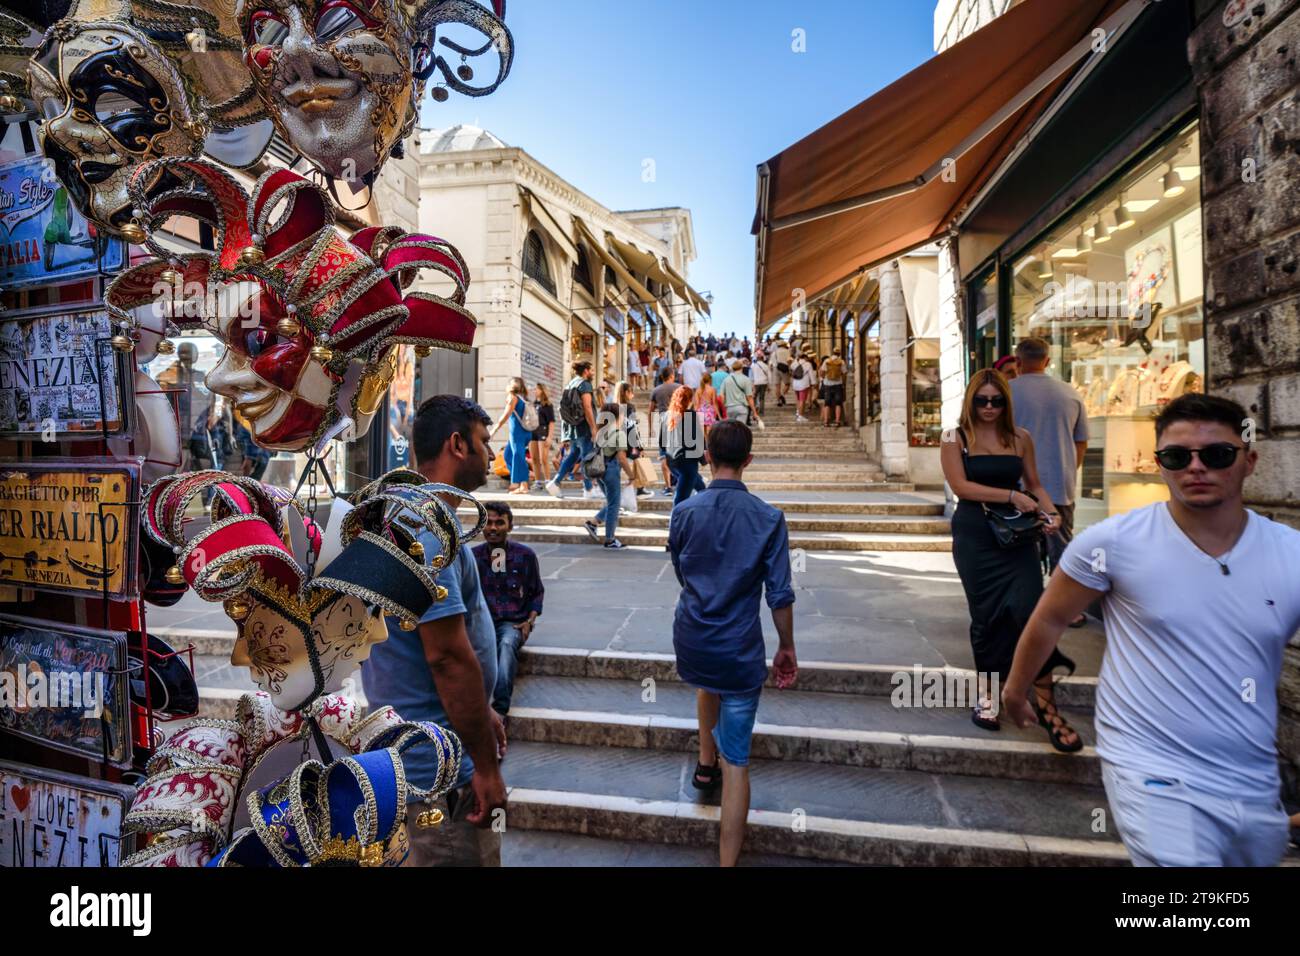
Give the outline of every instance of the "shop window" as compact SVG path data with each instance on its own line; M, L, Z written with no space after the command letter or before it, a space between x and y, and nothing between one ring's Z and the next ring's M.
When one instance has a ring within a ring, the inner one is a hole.
M997 351L998 301L996 271L991 271L973 283L971 306L972 323L969 358L971 371L993 366L998 357Z
M573 266L572 278L574 282L583 288L594 296L595 292L588 264L588 253L585 245L578 245L579 255Z
M1049 374L1071 385L1084 404L1089 422L1089 441L1077 491L1077 527L1169 497L1155 460L1154 417L1162 406L1180 395L1204 390L1205 356L1198 134L1194 125L1125 168L1106 189L1091 198L1010 263L1012 338L1040 337L1050 344Z
M941 442L941 394L938 339L916 339L910 350L911 372L909 378L911 385L910 405L911 423L909 431L910 444L915 447L939 446Z
M522 265L525 276L533 279L553 296L558 292L548 265L542 240L536 231L530 231L527 236L524 247Z

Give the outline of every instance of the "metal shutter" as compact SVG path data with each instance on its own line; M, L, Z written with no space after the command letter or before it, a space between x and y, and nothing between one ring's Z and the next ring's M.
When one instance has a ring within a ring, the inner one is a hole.
M521 325L522 376L530 390L539 381L546 387L553 403L557 406L564 383L563 344L561 340L553 336L531 321L524 318Z

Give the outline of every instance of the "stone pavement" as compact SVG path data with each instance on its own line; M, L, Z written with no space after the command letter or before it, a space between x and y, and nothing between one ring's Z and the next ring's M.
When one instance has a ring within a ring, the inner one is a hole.
M972 668L966 604L950 553L892 552L866 553L806 553L806 571L796 572L795 637L799 660L882 665ZM672 654L671 620L679 588L667 555L662 549L634 548L612 553L590 544L536 544L546 590L545 611L528 645L532 647ZM150 631L234 634L233 626L220 608L189 593L173 608L147 607ZM1094 621L1086 628L1067 632L1061 649L1077 662L1079 676L1096 677L1104 644L1100 625ZM199 682L206 686L249 687L246 671L216 664ZM769 655L776 649L776 635L765 612L763 624Z

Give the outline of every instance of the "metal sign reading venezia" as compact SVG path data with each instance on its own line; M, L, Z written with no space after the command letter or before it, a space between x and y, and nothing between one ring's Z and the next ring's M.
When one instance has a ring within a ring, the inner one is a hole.
M137 596L136 563L138 542L138 463L102 463L94 459L76 463L15 461L0 462L0 586L29 587L46 591L125 598Z

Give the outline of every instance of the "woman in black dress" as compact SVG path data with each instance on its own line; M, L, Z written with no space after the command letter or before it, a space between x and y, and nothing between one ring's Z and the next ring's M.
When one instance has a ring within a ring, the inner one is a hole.
M970 634L976 670L983 680L998 674L999 686L1007 679L1019 638L1043 591L1039 547L1033 543L1010 549L1001 549L988 525L981 503L1009 504L1023 512L1039 512L1044 533L1052 533L1060 524L1059 514L1051 511L1051 500L1039 482L1032 439L1026 430L1015 426L1010 389L1004 376L993 368L977 371L967 390L959 428L942 444L941 459L946 480L960 500L952 519L953 555L966 595L971 617ZM1082 742L1060 715L1053 700L1052 671L1059 666L1074 671L1074 663L1055 649L1034 683L1035 707L1054 747L1067 753L1081 748ZM999 730L996 696L981 698L971 717L976 725L988 730Z

